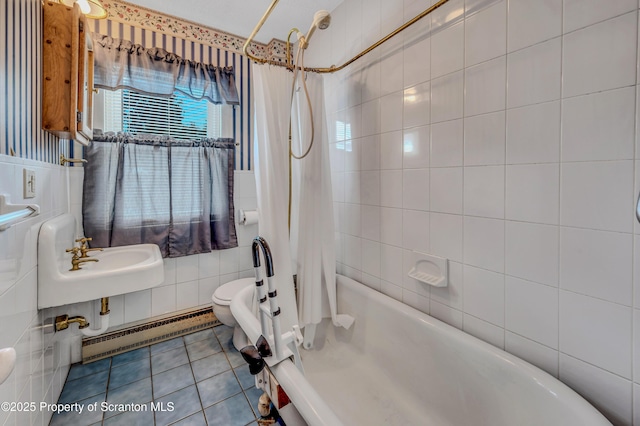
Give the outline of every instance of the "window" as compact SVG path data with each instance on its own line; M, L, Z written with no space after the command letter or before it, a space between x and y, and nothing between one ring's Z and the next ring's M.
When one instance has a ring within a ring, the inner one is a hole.
M204 100L195 100L179 92L175 92L170 98L145 94L125 89L116 91L102 90L96 102L103 107L103 123L96 122L96 128L101 128L105 131L124 132L134 134L145 134L164 135L179 139L221 138L223 134L223 114L223 110L228 110L231 106L216 105Z

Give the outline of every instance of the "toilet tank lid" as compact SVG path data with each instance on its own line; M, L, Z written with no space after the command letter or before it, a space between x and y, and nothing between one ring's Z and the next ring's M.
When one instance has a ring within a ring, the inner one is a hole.
M215 299L226 302L230 302L232 298L244 288L250 285L255 285L255 278L243 278L226 283L216 289L213 295Z

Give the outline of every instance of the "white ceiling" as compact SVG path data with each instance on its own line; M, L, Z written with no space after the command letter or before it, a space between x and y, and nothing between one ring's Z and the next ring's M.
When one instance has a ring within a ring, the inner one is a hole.
M272 0L125 0L129 3L187 20L245 38L249 36L251 32L271 3ZM256 41L266 44L274 38L285 40L290 29L296 27L305 33L311 24L314 13L318 10L325 9L332 12L343 0L280 0L276 7L255 38Z

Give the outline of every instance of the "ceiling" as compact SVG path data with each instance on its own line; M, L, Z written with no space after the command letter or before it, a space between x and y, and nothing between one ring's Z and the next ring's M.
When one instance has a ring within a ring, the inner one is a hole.
M127 0L128 3L194 22L212 28L245 38L248 37L271 3L272 0ZM266 44L274 38L285 40L290 29L296 27L305 33L311 24L315 11L323 9L333 11L343 0L281 0L276 7L255 38L256 41Z

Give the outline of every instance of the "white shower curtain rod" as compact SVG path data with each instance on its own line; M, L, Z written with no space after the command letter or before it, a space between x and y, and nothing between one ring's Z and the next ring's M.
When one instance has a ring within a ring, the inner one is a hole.
M356 55L352 58L339 66L332 65L331 67L311 68L305 68L305 71L319 73L333 73L341 70L376 48L432 12L450 0L439 0L439 1L387 35ZM291 69L294 67L287 57L287 62L283 63L254 56L247 51L250 44L270 15L279 1L280 0L273 0L262 17L256 25L243 46L243 53L252 60L259 63L267 64L284 67ZM289 41L287 41L287 49L289 52Z

